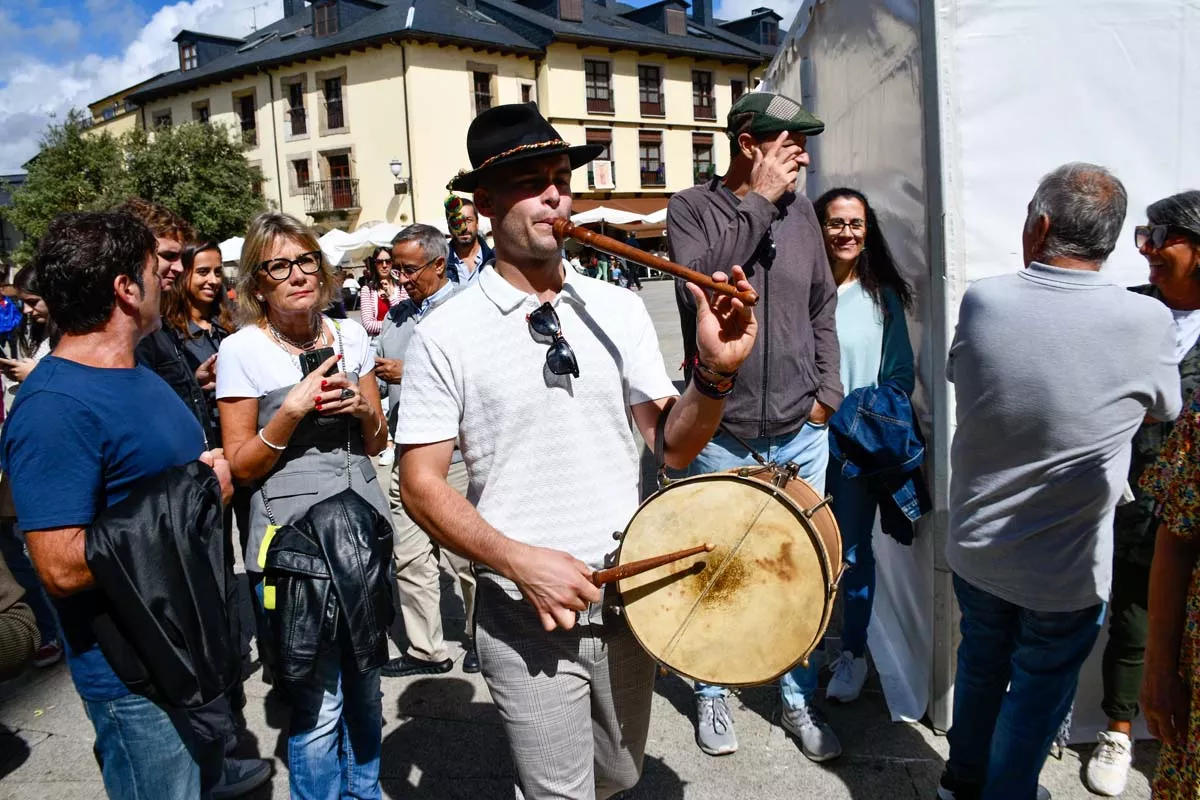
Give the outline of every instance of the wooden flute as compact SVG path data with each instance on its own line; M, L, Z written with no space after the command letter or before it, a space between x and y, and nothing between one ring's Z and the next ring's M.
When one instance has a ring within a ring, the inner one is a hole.
M593 248L638 264L664 272L694 283L705 289L739 299L748 306L755 306L759 296L753 291L738 291L733 284L715 281L707 275L646 252L638 248L574 224L566 219L556 219L553 223L553 230L559 241L569 238L574 239Z

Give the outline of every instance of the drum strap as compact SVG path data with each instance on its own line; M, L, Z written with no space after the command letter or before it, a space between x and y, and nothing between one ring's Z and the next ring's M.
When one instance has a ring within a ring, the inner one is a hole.
M760 454L745 440L736 434L726 426L724 422L719 423L719 430L732 438L739 444L746 449L755 461L764 467L769 465L766 459Z

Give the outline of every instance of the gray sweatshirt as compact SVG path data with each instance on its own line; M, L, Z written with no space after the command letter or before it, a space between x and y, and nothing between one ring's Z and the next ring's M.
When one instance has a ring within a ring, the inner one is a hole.
M801 428L811 411L814 397L835 410L842 400L835 315L837 294L813 206L807 198L789 192L776 205L752 191L739 200L718 178L675 194L668 204L667 226L671 260L706 274L729 272L733 265L742 265L760 300L754 311L760 327L752 352L741 367L734 391L725 401L723 422L740 436L751 438L791 434ZM681 281L675 282L688 372L696 349L694 300ZM769 241L774 241L774 257L769 256Z
M1114 511L1128 475L1132 439L1147 414L1161 420L1173 419L1181 409L1180 381L1175 359L1172 315L1161 302L1126 291L1098 273L1033 264L1019 273L979 280L965 292L947 366L947 378L955 384L957 425L951 448L950 516L946 555L950 568L968 583L1021 607L1044 612L1077 611L1107 600L1110 593Z

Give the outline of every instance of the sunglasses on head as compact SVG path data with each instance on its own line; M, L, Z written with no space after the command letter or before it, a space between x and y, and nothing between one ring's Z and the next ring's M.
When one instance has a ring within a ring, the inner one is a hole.
M577 379L580 375L577 359L572 349L563 336L560 321L553 307L548 301L527 316L530 329L536 334L553 339L546 355L546 365L554 375L571 375Z
M1161 225L1148 225L1135 227L1135 243L1139 250L1148 245L1153 250L1160 250L1169 243L1188 238L1188 234L1184 231L1171 225L1159 224Z

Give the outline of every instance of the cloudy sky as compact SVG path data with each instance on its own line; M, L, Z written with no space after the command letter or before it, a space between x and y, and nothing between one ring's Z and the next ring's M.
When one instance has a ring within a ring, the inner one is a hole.
M154 0L1 0L0 5L0 175L19 171L22 163L37 152L40 135L50 121L73 107L85 108L89 102L177 66L177 52L171 40L183 28L239 37L282 16L282 0L186 0L172 4ZM734 19L761 5L771 5L790 22L800 0L715 0L716 15ZM651 0L632 0L638 6Z

